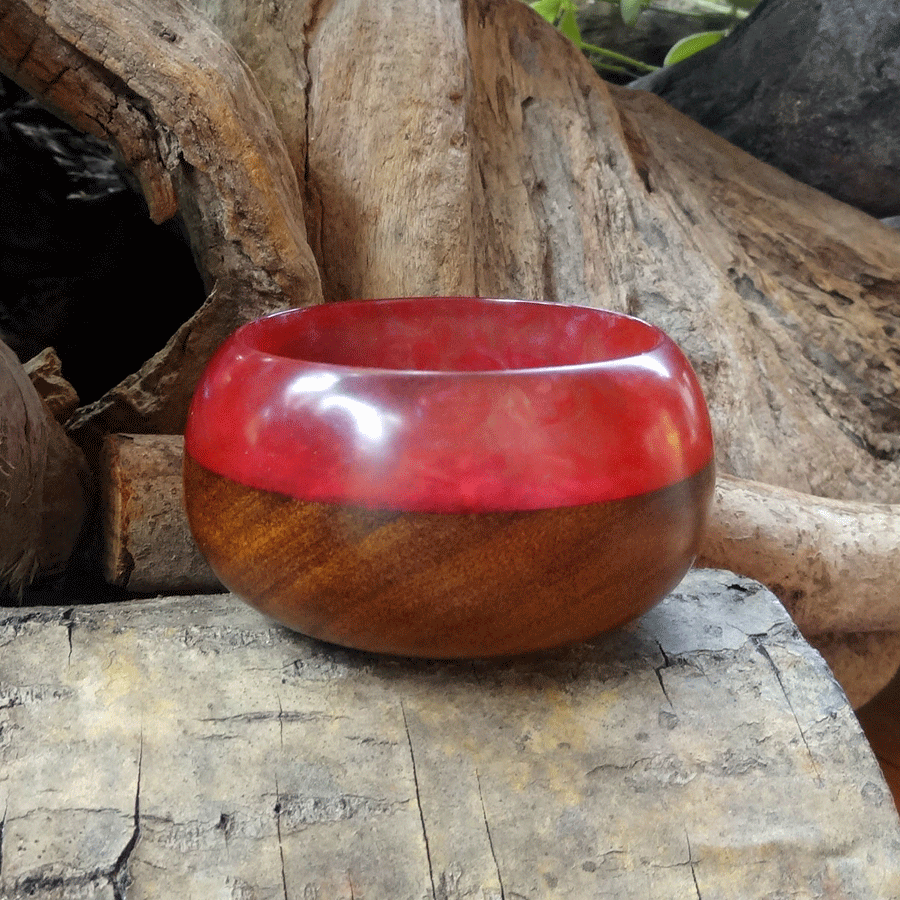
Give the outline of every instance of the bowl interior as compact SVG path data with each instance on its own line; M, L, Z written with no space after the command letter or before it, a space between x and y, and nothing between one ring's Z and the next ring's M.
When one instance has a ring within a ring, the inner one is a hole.
M350 301L327 304L265 318L244 331L245 341L258 352L300 361L349 367L412 371L497 371L581 365L629 357L651 350L661 340L658 332L643 322L597 309L536 302L493 300L477 298L410 298L378 301Z

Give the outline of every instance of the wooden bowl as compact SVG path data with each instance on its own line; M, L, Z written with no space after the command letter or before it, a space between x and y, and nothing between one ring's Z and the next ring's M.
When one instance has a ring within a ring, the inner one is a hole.
M607 311L555 304L473 298L412 298L334 303L276 314L239 328L212 359L195 392L185 434L184 496L194 539L223 583L247 602L296 631L337 644L391 654L441 658L513 655L584 640L644 613L680 581L697 552L715 484L713 443L706 403L690 365L672 341L653 325Z

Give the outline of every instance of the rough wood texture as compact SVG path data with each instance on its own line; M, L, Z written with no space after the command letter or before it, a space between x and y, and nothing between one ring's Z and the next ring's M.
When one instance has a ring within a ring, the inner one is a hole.
M888 683L900 664L900 608L897 575L900 558L900 511L896 505L879 505L820 498L769 485L722 475L718 480L714 507L698 564L731 569L766 584L786 606L803 634L823 653L856 707L867 701Z
M83 442L107 430L179 432L193 381L215 344L238 322L278 305L319 300L318 264L327 299L417 293L479 293L587 303L639 315L667 330L693 361L709 398L721 468L733 474L827 497L894 503L900 501L900 370L895 343L900 292L900 234L752 159L644 92L609 89L574 48L519 0L296 1L262 6L255 0L202 0L195 9L170 0L0 0L0 57L6 72L93 132L112 139L139 175L158 219L179 204L216 290L208 303L141 372L80 415L73 426ZM353 48L365 48L365 65L354 65Z
M184 465L185 503L195 540L225 584L275 619L318 638L377 652L438 658L499 656L540 650L588 638L640 615L676 584L695 558L713 489L714 469L712 463L692 477L660 490L620 500L555 509L480 513L401 513L308 502L244 486L207 470L186 454Z
M89 480L86 465L80 450L71 442L42 401L24 368L9 348L0 341L0 594L7 590L14 595L34 581L57 573L65 567L79 536L87 509Z
M104 555L104 575L108 583L140 593L209 591L223 589L198 550L190 532L183 508L181 438L153 435L111 435L104 441L101 463L101 495Z
M61 361L53 348L47 348L24 364L25 370L45 405L57 422L65 423L79 405L79 398L74 388L62 375Z
M1 0L0 11L0 65L21 84L78 127L115 145L140 181L152 218L161 222L179 209L188 223L195 251L210 292L207 302L133 378L74 418L68 428L96 450L100 434L110 431L180 431L190 394L207 357L238 324L275 309L321 301L317 267L307 244L297 179L264 97L243 61L200 14L175 0L160 8L145 4L38 2L32 5Z
M570 44L518 0L467 0L316 3L305 0L265 8L243 0L206 0L199 7L222 37L194 10L169 0L138 4L132 0L1 0L0 56L12 75L76 118L99 107L122 113L104 133L129 149L135 166L147 156L149 193L178 198L198 246L232 274L219 280L212 322L193 321L168 347L169 362L120 387L79 420L109 430L179 432L191 379L228 323L277 304L320 299L300 216L302 196L309 238L328 299L416 293L479 293L587 303L638 314L667 329L695 364L710 400L722 468L734 474L826 496L887 502L900 498L896 409L900 372L893 344L900 279L900 235L754 160L644 92L609 89ZM366 66L347 65L351 47L366 47ZM116 424L109 408L129 408L131 425Z
M789 897L811 900L900 896L900 823L878 766L845 699L819 657L800 638L775 598L757 585L730 573L693 572L679 592L632 627L564 652L515 661L450 664L393 660L329 647L284 631L227 595L144 601L125 605L5 611L0 616L2 655L0 779L0 896L7 900L85 897L110 899L248 897L418 900L465 897L594 900Z

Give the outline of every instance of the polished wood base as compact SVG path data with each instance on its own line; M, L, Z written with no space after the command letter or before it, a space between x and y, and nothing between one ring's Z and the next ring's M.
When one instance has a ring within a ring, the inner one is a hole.
M461 514L384 511L303 501L247 487L205 469L185 453L185 502L195 540L222 582L251 605L297 631L334 643L382 653L438 658L477 657L519 654L584 640L636 617L656 603L682 578L696 554L714 488L714 464L670 487L618 501L549 510Z

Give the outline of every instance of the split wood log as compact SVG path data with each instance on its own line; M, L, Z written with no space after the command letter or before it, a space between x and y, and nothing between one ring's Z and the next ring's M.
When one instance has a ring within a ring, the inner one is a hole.
M900 664L900 606L896 574L900 563L900 512L893 507L834 501L720 475L713 507L697 565L731 570L763 583L785 604L804 636L822 652L856 709L888 683ZM104 513L105 574L108 582L139 592L183 593L224 590L194 544L183 507L182 484L183 442L181 436L112 435L105 440L101 477Z
M88 470L81 451L68 438L40 397L21 363L4 343L0 342L0 592L15 596L32 583L59 573L65 566L77 542L87 510L89 483Z
M0 727L1 896L6 900L40 897L161 898L259 897L409 900L468 897L626 900L798 896L810 899L900 897L900 821L875 759L850 708L818 654L802 641L780 604L759 585L727 572L692 571L675 594L632 627L564 651L512 661L441 663L396 660L327 646L283 630L228 595L159 599L123 604L0 611Z

